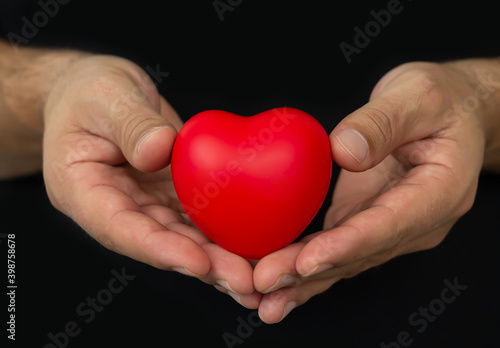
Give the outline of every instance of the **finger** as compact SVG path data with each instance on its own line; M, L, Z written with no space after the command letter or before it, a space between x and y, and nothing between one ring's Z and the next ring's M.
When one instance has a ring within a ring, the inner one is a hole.
M171 123L175 128L178 131L182 128L183 124L183 122L177 113L170 104L166 101L164 97L160 95L159 97L160 99L160 114Z
M169 230L177 232L188 237L201 245L209 257L211 267L210 272L199 279L205 282L215 286L216 289L230 296L241 305L250 309L257 309L260 302L261 294L255 291L251 282L252 267L246 260L223 249L212 242L200 231L190 226L176 222L172 222L167 225Z
M341 279L352 277L366 270L384 263L393 256L383 252L371 256L368 258L359 260L342 267L326 269L309 277L304 278L299 284L295 286L282 288L264 295L260 301L259 310L259 314L263 322L270 324L279 322L285 318L292 310L308 301L312 297L325 291ZM435 246L435 239L426 238L430 235L428 234L424 238L407 243L404 247L406 251L410 252L411 246L415 246L415 242L420 247L429 248ZM452 225L446 225L437 232L441 240Z
M255 289L260 292L265 294L279 289L284 287L288 287L296 285L300 282L295 266L296 259L306 243L293 243L284 248L270 254L259 261L255 267L253 276Z
M257 309L259 306L261 298L262 298L262 294L256 291L249 295L246 295L238 294L228 290L225 288L219 285L214 285L215 288L219 291L230 296L231 297L238 303L246 308L251 309Z
M247 308L252 309L256 309L260 302L261 294L255 291L253 284L253 268L249 262L241 257L230 252L222 248L214 243L210 242L202 244L202 247L210 258L211 268L209 273L204 277L200 279L209 284L214 285L216 289L231 296L237 302Z
M173 270L199 277L204 276L210 271L210 259L201 247L192 239L185 235L174 231L170 231L158 221L147 215L143 211L131 197L119 189L105 183L103 178L104 184L89 186L74 187L70 194L79 199L70 199L71 205L65 206L65 213L73 217L76 222L104 246L111 250L163 270ZM105 171L102 176L110 176ZM95 176L100 172L95 170ZM147 209L148 214L153 209ZM100 165L95 163L94 167ZM172 215L172 219L177 218Z
M152 172L166 167L170 162L170 157L177 131L182 127L182 122L178 115L168 102L164 98L160 96L160 119L156 114L147 116L142 122L146 122L145 127L150 128L144 132L139 131L132 135L132 144L134 144L133 136L136 135L135 149L137 150L135 167L145 172Z
M166 207L162 205L147 205L141 207L141 211L146 215L152 218L161 224L168 229L168 227L174 224L184 220L184 219L180 213Z
M203 280L209 284L221 286L228 291L238 295L251 295L255 290L253 284L253 269L247 260L222 248L214 243L210 242L202 245L203 249L209 257L211 266L210 272Z
M326 278L328 279L315 280L304 282L298 286L283 288L264 295L263 296L260 302L259 309L259 315L262 321L268 324L273 324L282 321L294 309L308 301L312 297L325 291L335 283L339 279L333 278Z
M177 222L171 222L166 225L166 227L168 230L176 232L186 236L194 241L200 245L205 244L211 242L209 238L205 235L198 229L192 226L187 225L183 223Z
M341 170L335 186L332 198L332 204L325 215L324 224L324 229L330 229L344 221L348 218L372 205L374 199L380 195L388 187L397 185L395 181L403 179L408 170L390 155L385 160L375 167L362 172L350 172L346 170Z
M389 78L383 79L373 96L372 100L362 107L344 118L335 128L330 135L333 157L340 166L351 171L362 171L375 166L398 147L403 144L427 137L443 127L443 119L434 115L440 115L445 106L445 101L439 87L429 72L423 72L405 67L392 74Z
M98 77L93 77L83 92L93 96L92 102L84 105L93 120L93 125L82 119L82 125L86 130L111 141L119 147L127 161L138 170L145 172L152 172L167 166L170 160L170 154L177 131L172 122L179 123L177 114L164 99L160 98L154 85L146 73L134 65L129 63L122 69L117 69Z
M161 205L148 205L146 206L142 206L142 212L154 219L171 231L177 232L187 236L199 244L208 242L209 240L202 232L195 228L188 216L185 213L179 212L171 208Z
M459 184L457 180L447 168L437 165L424 165L412 169L409 176L395 187L379 196L372 204L372 206L348 219L338 227L318 235L305 246L297 260L297 271L304 276L309 276L330 268L341 267L378 253L385 253L393 257L402 253L405 243L450 222L456 220L462 213L457 207L463 204L458 197L463 194L455 189Z

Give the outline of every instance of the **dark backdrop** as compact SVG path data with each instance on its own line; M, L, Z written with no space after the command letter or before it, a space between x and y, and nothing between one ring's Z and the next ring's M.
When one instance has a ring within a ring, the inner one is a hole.
M42 176L36 176L0 182L0 257L2 285L7 278L7 233L16 235L16 343L7 340L8 296L4 297L0 311L0 341L7 346L42 347L58 339L60 347L154 347L167 346L196 347L211 343L213 347L226 347L225 338L242 347L287 346L364 347L395 347L399 337L401 347L496 347L500 345L498 312L500 304L497 288L499 257L497 250L499 226L497 197L500 193L498 176L482 175L475 207L456 224L444 242L435 249L401 257L349 280L342 281L296 310L280 324L269 326L258 322L255 311L244 309L227 296L196 280L173 273L159 271L108 251L92 240L70 220L52 208L46 196ZM342 2L310 1L140 1L136 2L83 0L37 1L1 0L0 17L4 31L13 41L25 44L81 49L127 57L143 67L170 73L157 87L184 119L206 109L221 109L244 115L251 115L272 107L287 106L300 108L316 117L328 132L347 114L365 103L374 84L389 69L404 62L418 60L438 61L478 56L492 56L500 54L500 36L496 11L491 2L439 2L419 0ZM370 39L359 37L357 51L346 59L339 46L342 42L355 46L356 27L373 35ZM321 228L323 209L305 233L313 232ZM92 308L88 302L97 297L106 305ZM213 4L221 8L232 8L219 15ZM374 12L384 24L374 26ZM395 10L390 19L386 16L388 7ZM65 339L64 329L75 336Z

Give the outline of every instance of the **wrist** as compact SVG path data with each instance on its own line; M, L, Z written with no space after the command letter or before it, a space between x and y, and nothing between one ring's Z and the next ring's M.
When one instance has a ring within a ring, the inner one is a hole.
M4 110L0 110L4 114L10 114L18 123L30 131L43 135L43 110L46 99L54 83L63 71L73 62L86 54L78 51L40 48L15 48L0 40L0 85L3 91L4 99Z
M78 51L37 48L15 48L4 41L0 40L0 179L33 173L41 170L42 156L43 120L43 111L45 102L54 82L60 74L73 61L83 54Z

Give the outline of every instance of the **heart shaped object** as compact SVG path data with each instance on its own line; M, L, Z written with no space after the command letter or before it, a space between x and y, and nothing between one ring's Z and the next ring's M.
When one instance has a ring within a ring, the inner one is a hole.
M330 183L332 168L331 150L328 136L322 126L310 115L297 109L285 107L272 109L250 117L242 117L225 111L211 110L202 112L189 119L179 133L174 144L171 163L174 186L182 206L195 225L213 241L226 249L247 259L258 259L289 244L300 235L317 213L327 193Z

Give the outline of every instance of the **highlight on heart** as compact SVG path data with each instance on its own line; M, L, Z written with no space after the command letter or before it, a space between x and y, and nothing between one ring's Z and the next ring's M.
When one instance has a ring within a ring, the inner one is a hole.
M275 134L284 131L285 129L296 116L294 113L287 112L288 108L284 107L269 110L274 114L264 126L242 140L236 148L239 155L241 155L245 162L250 163L254 161L260 153L264 152L269 144L273 142L275 138ZM202 188L193 187L193 194L192 205L187 206L192 214L197 214L208 206L211 200L217 197L221 191L229 185L232 177L241 174L242 167L238 159L231 158L227 162L224 168L217 172L209 171L208 174L212 180L205 183Z
M230 251L250 259L258 259L291 243L307 226L317 213L329 188L332 166L331 152L328 136L322 126L309 114L295 108L275 108L250 117L243 117L225 111L215 110L204 111L192 117L179 132L172 152L172 175L175 188L182 206L195 225L215 242Z

